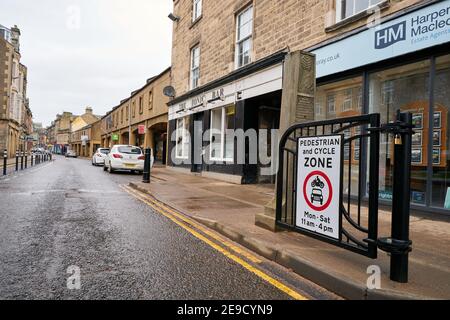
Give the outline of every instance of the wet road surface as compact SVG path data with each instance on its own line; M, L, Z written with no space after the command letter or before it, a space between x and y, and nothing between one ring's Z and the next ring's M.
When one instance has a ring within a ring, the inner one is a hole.
M138 176L120 173L113 175L103 172L102 168L92 167L87 160L57 157L55 162L45 164L0 179L0 298L5 299L290 299L290 296L227 257L123 190L122 185L142 179ZM308 298L331 299L337 297L271 262L264 261L265 271ZM72 266L79 268L81 289L70 290L66 284L71 276L67 269Z

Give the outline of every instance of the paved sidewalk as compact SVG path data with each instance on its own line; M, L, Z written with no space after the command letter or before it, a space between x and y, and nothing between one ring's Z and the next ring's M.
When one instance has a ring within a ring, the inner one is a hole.
M406 299L410 298L415 299L427 298L450 299L450 218L443 216L411 216L411 238L413 242L413 251L410 256L410 282L406 284L398 284L389 280L389 256L380 251L378 260L372 260L345 250L293 232L286 231L274 233L255 226L255 215L264 211L264 205L273 198L273 186L255 185L237 185L178 172L164 168L155 168L152 172L152 184L130 183L132 187L148 193L160 201L190 216L260 254L289 268L318 284L346 298L355 299ZM370 265L379 265L382 270L382 290L366 290L367 270ZM380 211L379 236L390 236L390 212Z

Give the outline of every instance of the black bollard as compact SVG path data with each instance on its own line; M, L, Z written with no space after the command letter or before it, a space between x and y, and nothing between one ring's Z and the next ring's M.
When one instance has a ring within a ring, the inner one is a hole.
M19 169L19 151L16 151L16 160L15 171L18 171Z
M143 183L150 183L151 167L151 150L152 149L149 148L145 149L145 157L144 168L143 179Z
M28 152L25 152L25 169L27 169L28 156Z
M8 156L7 151L5 148L3 155L3 175L6 175L7 173L7 162Z
M33 151L30 155L30 164L32 168L33 166L33 162L34 154Z
M24 153L22 150L20 153L21 170L25 169L24 168Z

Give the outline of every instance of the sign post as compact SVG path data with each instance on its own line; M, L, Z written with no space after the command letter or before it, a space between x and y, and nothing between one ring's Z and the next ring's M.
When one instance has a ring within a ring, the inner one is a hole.
M296 227L307 230L336 240L340 240L342 220L341 219L340 208L342 189L342 170L343 148L343 135L335 135L331 136L307 137L298 139L297 201L296 216Z

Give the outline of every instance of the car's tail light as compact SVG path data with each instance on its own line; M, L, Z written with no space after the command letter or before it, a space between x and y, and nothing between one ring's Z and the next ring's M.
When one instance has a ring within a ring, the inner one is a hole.
M121 159L124 157L122 155L118 154L113 154L113 157L116 159Z
M140 156L139 155L138 160L145 160L145 156Z
M101 155L97 153L96 155L97 157L101 157Z

